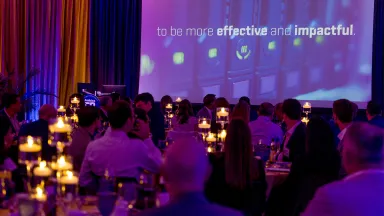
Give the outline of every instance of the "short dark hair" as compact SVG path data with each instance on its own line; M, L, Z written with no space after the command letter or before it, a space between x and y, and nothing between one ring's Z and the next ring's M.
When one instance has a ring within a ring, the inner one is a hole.
M116 92L112 92L114 93L110 93L112 94L110 95L112 99L112 101L113 103L118 100L120 100L120 96L122 96L118 93Z
M122 128L125 124L129 118L132 118L132 111L131 107L129 103L123 100L118 100L114 102L112 106L108 112L109 122L112 128L117 129Z
M216 99L216 95L212 94L208 94L204 97L203 102L204 106L208 106L214 103Z
M367 105L367 113L372 116L379 115L380 115L382 111L381 106L373 101L369 101Z
M86 106L81 108L80 108L77 113L78 117L78 122L79 126L84 127L88 127L92 125L99 117L99 112L98 108L91 106Z
M298 100L294 99L285 99L282 106L282 111L289 119L296 120L300 120L301 118L301 104Z
M247 103L249 105L251 105L250 100L250 98L245 96L244 96L240 98L239 101L239 102L243 101Z
M1 100L2 105L4 108L8 108L12 105L17 103L17 98L21 97L20 96L16 94L12 93L4 93L2 97L2 102Z
M140 101L144 102L146 103L151 102L152 107L154 104L154 97L152 96L153 95L147 92L144 93L142 93L136 96L134 102L135 104L139 102Z
M354 112L352 104L349 100L345 99L340 99L333 102L333 112L339 120L343 123L348 123L352 122L353 118Z
M259 106L259 107L258 111L259 115L264 116L272 116L274 111L274 107L271 103L265 102L263 103Z

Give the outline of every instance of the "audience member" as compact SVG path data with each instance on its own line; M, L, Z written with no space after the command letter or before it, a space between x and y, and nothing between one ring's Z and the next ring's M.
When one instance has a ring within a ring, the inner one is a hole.
M165 138L165 129L164 120L165 122L164 116L161 112L160 107L155 107L154 99L152 95L149 93L142 93L138 95L137 95L134 102L136 107L136 108L140 108L146 111L150 119L150 127L152 135L152 141L157 145L159 140L164 140Z
M250 108L249 104L244 101L240 101L234 108L231 114L231 119L241 119L247 124L249 123L250 119Z
M250 121L252 121L256 120L258 116L256 111L252 108L250 101L250 98L245 96L241 97L239 100L239 102L242 101L246 102L250 107Z
M101 138L94 141L90 142L87 148L80 173L80 186L85 187L93 187L98 177L103 177L106 170L112 170L109 175L115 177L131 179L133 181L137 181L142 169L158 174L161 162L161 158L157 156L162 154L155 148L157 152L150 152L149 149L143 141L136 139L130 139L126 134L133 129L133 124L134 122L132 108L126 101L116 101L108 112L111 128L112 129Z
M305 124L301 122L301 105L299 101L295 99L288 99L283 102L283 106L282 110L283 114L283 120L287 126L287 131L282 141L280 150L282 152L279 157L280 160L293 162L297 158L301 157L305 152L305 143L306 137L305 128L306 128Z
M101 121L102 123L106 123L109 122L108 119L108 110L112 105L112 98L109 96L104 96L100 98L100 115Z
M13 143L14 134L12 132L12 128L10 123L6 117L2 116L0 116L0 167L5 170L12 171L16 169L17 167L15 163L10 159L8 157L8 151L10 147Z
M167 151L163 169L163 173L166 183L167 190L170 194L171 201L166 205L161 207L148 210L137 215L142 216L166 216L170 215L175 216L194 216L198 215L203 216L219 215L232 216L240 216L241 214L233 210L210 203L204 196L204 183L209 173L209 165L204 146L196 142L196 140L192 138L189 139L185 138L175 142Z
M286 125L283 121L283 113L282 111L283 103L279 103L275 105L274 113L273 118L273 122L279 125L281 128L284 134L286 131Z
M173 104L173 101L171 97L172 96L166 95L162 97L160 101L160 106L162 114L165 115L166 113L165 109L168 104Z
M197 116L198 117L204 117L213 121L216 119L216 114L214 108L215 110L215 104L216 96L213 94L208 94L204 97L203 101L204 107L198 111Z
M215 102L215 108L226 108L230 109L230 105L226 98L222 97L220 97L216 99ZM214 110L215 116L216 114L216 110Z
M53 147L48 144L49 132L49 125L52 121L54 119L57 117L57 111L53 106L49 104L44 104L46 105L41 106L38 112L39 118L39 120L26 124L24 124L21 128L19 133L19 137L26 136L30 135L28 136L40 137L42 142L42 159L46 161L52 161L52 158L57 155L57 151L56 147Z
M95 132L101 125L99 117L99 112L97 108L92 106L87 106L82 108L78 112L78 128L73 132L72 137L72 141L71 145L69 149L70 154L73 160L73 167L75 171L79 172L84 158L85 153L89 143L95 139Z
M223 154L210 155L212 167L212 173L206 185L206 194L209 200L216 203L242 211L246 215L261 215L264 210L266 195L266 184L265 173L262 161L254 158L253 153L253 147L251 141L251 134L248 126L242 119L233 119L229 125L224 147L225 151Z
M355 123L350 126L345 135L343 154L342 161L348 176L342 180L324 186L317 190L315 195L303 215L306 216L321 216L325 215L330 216L350 215L359 216L379 216L384 215L384 183L384 146L383 148L384 139L383 130L367 123Z
M115 92L111 93L112 104L113 103L116 101L120 100L121 99L121 95L119 93Z
M283 134L282 129L276 124L272 122L272 118L274 110L274 108L272 104L267 102L263 102L259 107L258 113L259 117L254 121L249 124L250 129L251 131L252 139L252 143L255 144L259 144L261 139L261 143L266 145L270 145L272 141L273 140L278 143L282 142Z
M174 131L179 131L188 132L195 131L197 123L197 119L194 116L193 109L191 103L186 98L179 103L179 106L177 114L171 120L171 124L173 128Z
M335 144L332 130L329 124L321 118L317 117L314 117L308 122L306 134L306 151L302 158L299 158L297 162L293 164L288 177L283 184L274 188L273 189L269 198L266 213L266 215L298 215L304 211L309 202L313 197L317 189L322 186L331 182L338 180L340 165L341 162L339 154Z
M377 126L381 128L384 128L384 118L380 115L382 114L382 110L379 104L378 104L373 101L369 101L367 105L366 114L368 121L371 124Z

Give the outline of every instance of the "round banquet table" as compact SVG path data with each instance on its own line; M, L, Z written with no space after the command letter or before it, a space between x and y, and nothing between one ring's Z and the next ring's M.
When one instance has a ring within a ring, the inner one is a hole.
M268 197L273 187L274 187L283 183L288 176L289 173L287 172L281 172L267 171L266 174L266 180L268 185L267 187L267 191L266 193L267 197Z

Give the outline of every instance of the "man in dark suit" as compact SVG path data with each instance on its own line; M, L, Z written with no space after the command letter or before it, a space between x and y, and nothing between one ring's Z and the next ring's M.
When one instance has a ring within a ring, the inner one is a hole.
M281 149L283 157L283 161L287 161L292 162L298 158L305 154L306 129L306 127L301 121L301 105L299 101L295 99L288 99L283 102L282 113L283 111L283 120L287 126L287 130L281 144Z
M152 137L152 141L157 147L159 139L160 140L165 140L165 129L164 120L165 122L164 116L162 113L159 105L155 105L153 96L149 93L142 93L138 95L137 95L134 101L135 106L136 108L140 108L146 111L150 120L150 126Z
M39 116L39 120L23 125L20 130L19 136L29 136L40 137L42 142L42 159L46 161L51 161L53 156L55 156L57 152L56 147L53 147L48 144L49 130L49 122L53 119L55 119L57 115L57 111L53 106L49 104L44 104L46 105L41 106L38 112Z
M384 118L381 116L382 110L379 104L376 103L372 101L369 101L367 105L366 114L368 120L368 124L369 123L378 127L383 128L384 128Z
M215 108L214 102L215 104L216 96L213 94L208 94L204 97L203 101L204 107L198 111L197 115L195 116L200 117L204 117L213 121L215 120L216 114L214 111L214 106Z
M108 123L109 122L108 115L108 110L112 105L112 98L109 96L104 96L100 98L100 116L102 124Z
M255 121L258 117L257 111L253 109L252 109L250 101L250 98L245 96L244 96L240 98L239 101L239 102L243 101L247 103L250 107L250 122Z
M188 137L179 139L167 149L163 172L164 178L167 184L166 185L167 192L169 193L170 199L169 203L159 208L150 209L139 214L139 216L198 216L209 216L213 215L222 216L238 216L242 215L241 213L231 209L210 203L206 198L204 194L204 187L205 181L210 173L209 163L204 146L199 144L194 138Z

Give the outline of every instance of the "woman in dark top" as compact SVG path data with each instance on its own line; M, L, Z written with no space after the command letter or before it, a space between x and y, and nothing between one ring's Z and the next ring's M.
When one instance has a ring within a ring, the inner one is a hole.
M333 181L338 180L338 176L341 162L339 154L334 143L333 131L327 121L319 117L312 117L308 124L306 130L306 154L295 163L293 163L290 174L284 183L277 187L273 188L267 205L266 215L288 215L286 216L298 215L305 210L306 206L313 197L318 188Z
M264 168L262 161L253 158L253 150L251 142L251 135L249 127L243 120L234 118L229 125L224 148L225 152L221 154L210 155L210 159L212 166L212 173L206 185L205 192L208 199L213 202L241 211L246 215L261 215L264 209L266 197L266 184Z

